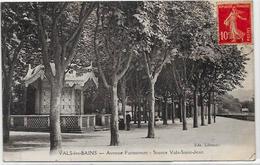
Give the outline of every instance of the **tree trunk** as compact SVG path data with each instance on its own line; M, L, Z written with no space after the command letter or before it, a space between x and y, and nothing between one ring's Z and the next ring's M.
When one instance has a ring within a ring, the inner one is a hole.
M132 100L131 107L131 120L133 120L134 110L134 104Z
M208 124L211 124L211 92L209 92L208 97Z
M124 77L121 79L121 87L120 85L121 89L122 105L122 110L124 122L124 126L125 128L123 129L126 129L126 110L125 112L126 104L126 81Z
M206 104L206 107L204 109L204 118L207 119L208 112L208 108Z
M192 105L189 105L189 117L192 118L193 116L193 110Z
M118 104L117 87L117 83L113 83L113 86L111 87L112 93L112 107L111 124L111 138L110 145L113 146L117 146L119 145L119 141L118 124Z
M138 126L136 127L141 128L141 103L140 96L138 96Z
M194 110L193 115L193 127L196 128L198 127L198 110L197 103L198 101L197 90L194 90L193 93L193 101L194 105L193 110Z
M204 112L204 100L202 96L202 94L200 95L201 99L200 97L201 111L201 126L205 126Z
M182 100L182 118L183 120L182 119L183 123L183 130L187 130L186 114L186 93L184 90Z
M216 109L215 98L215 94L213 91L212 93L213 107L213 122L216 123Z
M155 95L154 86L155 84L151 79L149 83L149 89L150 87L149 91L148 102L149 115L148 122L148 133L147 138L154 138L155 136L154 130L155 120L155 97L154 93Z
M158 116L160 119L161 115L161 111L162 107L161 109L162 105L162 102L160 98L158 100Z
M182 99L183 98L179 97L179 116L180 122L184 121L182 119L183 114L182 113L182 108L183 110L182 105Z
M2 66L1 70L2 74L2 82L3 84L2 89L3 93L2 98L2 110L3 138L3 143L7 145L10 139L10 114L12 102L12 89L13 83L14 69L17 63L19 53L23 46L23 40L15 49L14 51L9 52L4 42L3 42L2 47L1 56L2 54ZM3 41L7 40L6 39L5 35L3 39L2 41Z
M23 100L23 114L25 115L27 111L27 99L28 87L24 87Z
M214 123L216 123L216 104L214 103L213 111L213 115Z
M172 104L170 104L170 108L168 107L168 118L169 120L172 120L172 113L173 111L172 111ZM168 106L169 106L169 105Z
M187 106L189 107L189 116L190 118L194 116L192 116L193 111L192 113L193 110L191 105Z
M12 94L11 89L11 84L8 80L7 82L3 82L5 86L4 85L3 94L3 98L2 96L3 103L2 101L3 105L3 109L2 113L3 117L3 143L6 144L9 142L10 134L10 113L11 97Z
M164 105L165 103L164 108L163 121L163 125L167 125L168 124L167 121L168 114L167 103L167 97L165 97L164 100Z
M172 101L172 123L175 123L175 119L174 121L175 117L175 110L174 97L173 96L171 97Z
M147 115L148 117L147 112L147 100L145 98L144 103L144 110L143 108L144 112L144 122L147 123Z
M189 105L186 104L186 118L190 118L190 109Z
M137 105L135 100L134 107L134 124L138 123L137 122L137 113L136 115L137 111Z
M51 91L50 110L50 152L53 153L57 153L57 151L61 149L62 139L61 135L60 116L60 107L63 84L62 81L53 81L55 82L51 82Z

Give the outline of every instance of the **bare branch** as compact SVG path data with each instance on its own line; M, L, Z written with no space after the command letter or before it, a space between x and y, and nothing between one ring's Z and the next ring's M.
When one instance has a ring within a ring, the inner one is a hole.
M128 69L130 65L132 59L133 53L130 53L128 57L127 63L123 70L122 69L121 73L117 74L118 79L120 79L124 76Z
M25 39L23 39L19 44L17 48L15 49L13 54L13 58L11 62L11 67L12 67L16 64L18 57L19 54L21 49L22 49L24 42Z
M83 29L84 23L85 23L87 19L95 8L96 7L96 3L92 3L91 1L91 4L89 8L87 9L85 9L85 14L79 19L79 23L76 29L71 36L66 42L64 46L65 50L66 50L69 45L71 46L68 55L67 53L67 58L65 62L65 66L66 66L71 62L74 57L74 54L75 48L79 40L79 38ZM86 8L87 7L83 4L82 8Z
M66 3L65 1L62 5L62 6L59 12L56 12L56 9L59 8L60 4L59 3L54 6L54 11L53 11L54 13L52 19L53 17L52 30L52 40L51 38L52 43L51 44L54 48L55 63L62 63L63 65L64 59L64 54L60 52L62 52L62 47L61 47L59 38L57 24L58 26L58 21L64 11L68 5L67 1Z
M7 49L6 41L6 37L5 33L3 34L2 35L2 69L5 70L7 69L5 68L4 64L8 64L9 67L11 62L11 61L8 48Z
M85 13L80 16L83 18L79 18L79 23L77 27L70 37L66 42L65 45L67 46L73 41L74 41L78 34L81 33L82 29L83 26L85 22L95 8L96 7L96 3L91 3L91 6L87 9L89 10L83 8L86 8L86 4L84 3L83 2L82 9L83 7L82 11L86 11Z
M110 38L109 34L107 31L105 34L104 21L104 17L102 14L101 19L101 25L103 33L105 44L106 52L104 52L108 55L112 54L112 53L109 48L108 43L108 38Z
M121 59L123 58L122 57L120 54L117 59L116 66L116 73L122 68L120 66L123 64ZM125 61L129 59L125 59L125 60L122 61Z
M57 13L56 14L57 20L58 20L64 11L67 7L69 3L65 2L63 2L63 4L59 12Z
M144 51L143 55L144 54L145 67L146 73L147 73L149 78L151 79L151 75L150 70L148 59L150 57L147 57L147 55Z
M179 96L181 93L181 89L179 88L181 88L179 83L177 79L176 71L177 71L174 63L172 63L172 71L174 80L176 87L176 89Z
M6 67L5 66L6 62L6 58L5 57L9 56L8 53L7 48L5 44L3 44L2 51L2 66L3 74L3 78L6 78L7 74ZM3 38L2 42L5 43L5 38Z
M163 67L169 59L168 56L169 56L167 51L165 48L164 52L164 56L163 60L161 64L159 64L159 66L154 69L154 72L152 76L154 77L152 78L156 80L154 81L156 81L159 75L162 70Z
M46 72L45 73L47 77L51 82L54 76L51 69L49 57L48 53L47 42L45 36L45 29L43 23L42 13L40 8L36 5L36 13L38 24L38 28L39 34L38 34L40 42L42 43L41 45L43 62L45 67Z
M97 33L99 24L99 17L100 19L99 12L99 4L97 7L96 14L97 18L94 34L94 43L93 41L94 47L94 52L97 59L98 67L99 72L102 79L103 83L105 87L105 88L109 89L111 87L107 82L106 78L101 66L100 62L100 58L99 53L97 49L96 42Z

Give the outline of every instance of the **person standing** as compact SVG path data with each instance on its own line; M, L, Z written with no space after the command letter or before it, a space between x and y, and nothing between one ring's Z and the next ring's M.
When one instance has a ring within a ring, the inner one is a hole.
M127 112L126 119L126 123L127 129L129 132L130 128L131 116L129 113L128 114Z

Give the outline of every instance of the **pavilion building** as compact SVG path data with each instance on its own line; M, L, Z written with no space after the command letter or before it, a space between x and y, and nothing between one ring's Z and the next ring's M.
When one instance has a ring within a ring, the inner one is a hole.
M79 71L74 70L70 69L65 75L64 87L62 91L60 110L61 114L61 118L60 119L62 132L83 132L89 130L94 130L97 125L96 120L97 115L93 109L89 107L86 103L86 95L94 89L98 89L98 78L95 76L92 65L92 64L88 67L84 68ZM51 93L50 89L50 85L48 81L45 76L44 67L43 65L39 65L32 69L30 64L28 71L26 75L23 79L26 89L26 101L25 106L26 111L24 115L11 115L10 122L11 130L36 131L48 131L50 126L50 97ZM110 122L110 114L98 114L99 120L101 120L98 125L102 126L105 128L109 128ZM55 64L51 63L52 72L55 76Z

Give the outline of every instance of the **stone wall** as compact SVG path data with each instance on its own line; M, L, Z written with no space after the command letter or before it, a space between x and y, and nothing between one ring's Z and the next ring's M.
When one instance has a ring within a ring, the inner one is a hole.
M76 92L73 92L74 89L70 87L65 87L62 92L61 103L61 114L79 114L79 110L75 108L77 107L76 104L79 100L80 103L80 94L79 97L75 97ZM48 88L43 88L42 91L41 103L41 107L40 114L49 114L50 108L50 89ZM79 104L79 108L80 110L80 106Z

